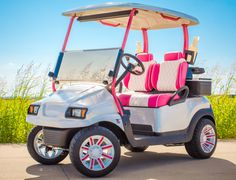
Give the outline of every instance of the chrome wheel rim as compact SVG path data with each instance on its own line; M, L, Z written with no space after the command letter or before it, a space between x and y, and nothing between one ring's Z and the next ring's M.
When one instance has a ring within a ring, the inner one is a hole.
M43 158L48 159L54 159L60 156L63 152L63 150L59 148L51 147L49 147L44 144L43 132L41 129L36 135L34 139L34 148L37 154Z
M216 141L216 136L214 128L210 125L205 125L202 130L201 132L200 141L202 150L206 153L210 153L214 149Z
M84 141L81 146L79 151L80 155L80 159L83 165L88 169L95 171L100 171L107 168L112 162L114 158L115 152L114 146L113 145L111 141L107 138L101 135L93 135L95 136L91 136Z

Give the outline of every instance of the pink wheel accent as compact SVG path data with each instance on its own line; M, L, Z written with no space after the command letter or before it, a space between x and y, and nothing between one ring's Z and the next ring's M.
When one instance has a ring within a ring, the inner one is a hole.
M205 130L204 133L206 134L210 131L212 130L212 126L211 128Z
M208 135L206 136L207 138L216 136L213 134L212 135Z
M102 156L109 159L113 159L113 157L103 153Z
M206 141L206 144L215 145L215 144L208 141Z
M93 170L94 164L94 159L91 159L90 168L92 170Z
M103 163L101 159L99 157L97 160L102 169L104 169L105 168Z
M84 150L89 150L89 148L84 146L81 148Z
M114 146L112 145L105 145L107 146L102 146L103 151L104 149L108 149Z
M82 161L86 160L89 156L88 153L83 159L82 157Z
M93 138L91 137L90 136L90 140L89 143L90 141L90 146L94 144Z
M101 145L103 141L104 137L103 135L101 138L97 143L97 145Z
M203 147L209 151L209 149L207 145L205 144L203 144Z

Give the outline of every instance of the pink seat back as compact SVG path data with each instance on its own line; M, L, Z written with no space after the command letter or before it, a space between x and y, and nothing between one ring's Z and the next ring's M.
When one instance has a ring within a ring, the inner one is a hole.
M124 79L124 83L125 87L131 90L136 91L142 91L147 92L152 90L153 89L151 83L151 77L152 65L156 63L155 62L153 59L153 55L149 53L141 53L137 55L137 57L141 62L142 60L143 66L144 64L145 72L141 75L137 76L130 73L128 73Z
M173 61L178 60L185 57L183 56L182 52L169 52L164 55L164 60L167 61Z
M151 76L151 83L153 88L159 91L175 91L179 89L185 85L186 77L188 66L187 62L186 61L183 57L182 53L166 53L164 59L166 60L162 63L153 65Z

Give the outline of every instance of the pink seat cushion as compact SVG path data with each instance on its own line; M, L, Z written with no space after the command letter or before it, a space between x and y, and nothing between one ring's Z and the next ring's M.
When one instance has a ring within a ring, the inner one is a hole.
M129 106L129 102L131 97L131 94L121 94L123 93L119 94L117 92L117 95L120 101L123 106Z
M156 108L161 107L167 105L170 99L173 95L172 93L153 94L144 93L140 92L137 92L133 93L128 93L118 94L118 98L120 99L122 105L125 106L130 106L143 107ZM174 99L176 99L175 100L179 98L177 95Z

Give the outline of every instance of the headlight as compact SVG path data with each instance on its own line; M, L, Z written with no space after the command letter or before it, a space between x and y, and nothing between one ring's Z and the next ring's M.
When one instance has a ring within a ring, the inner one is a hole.
M65 116L68 118L73 118L84 119L86 118L86 114L88 109L86 108L80 108L74 107L70 107L66 112Z
M30 105L28 109L28 114L31 115L37 115L40 107L39 105Z

